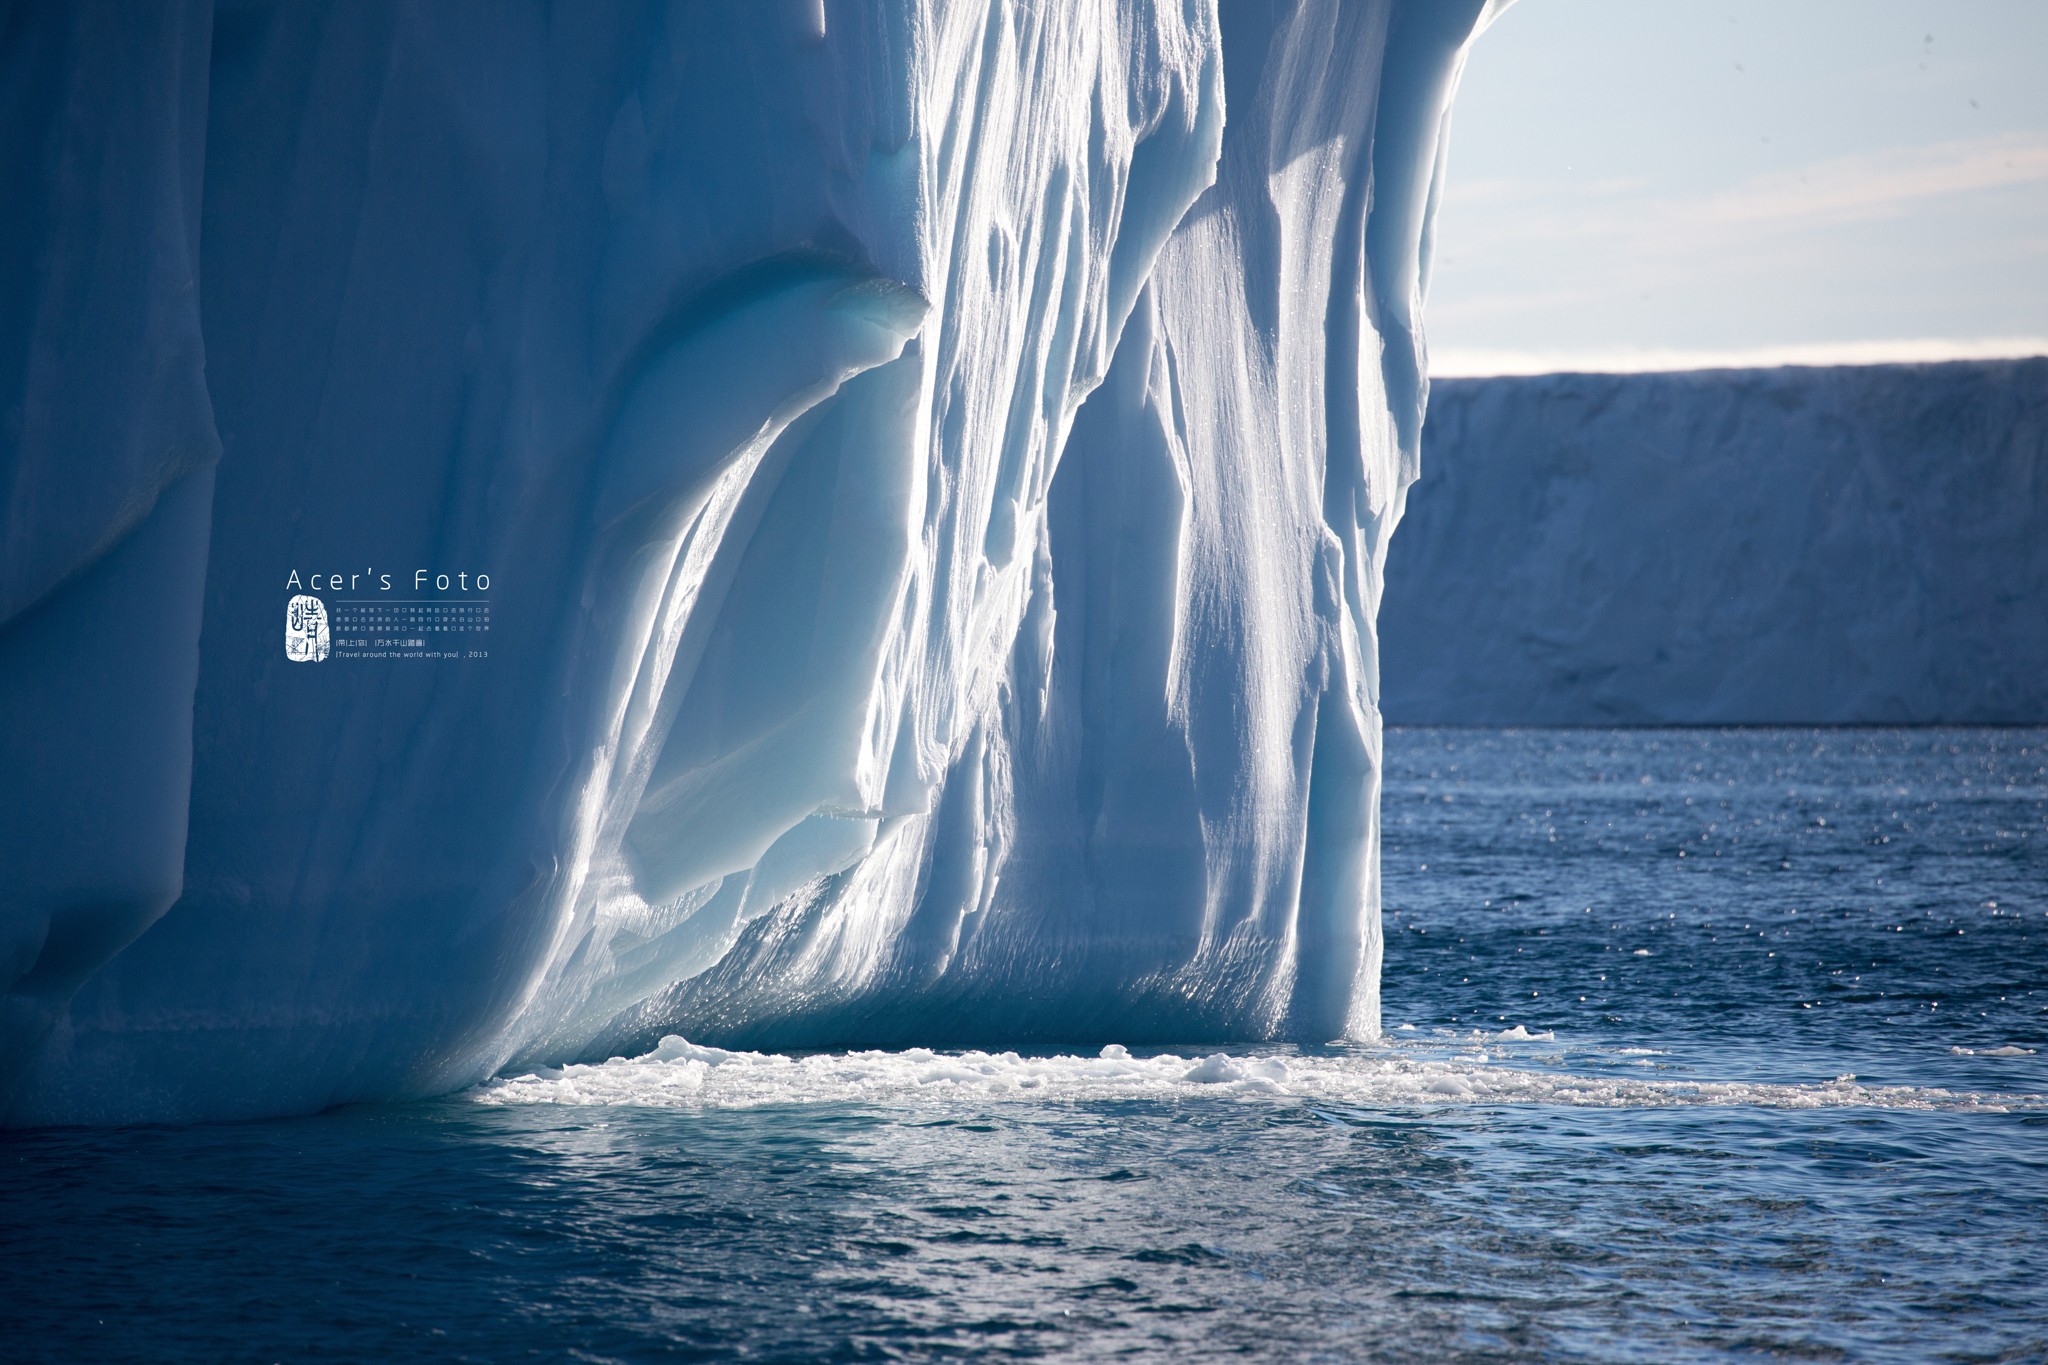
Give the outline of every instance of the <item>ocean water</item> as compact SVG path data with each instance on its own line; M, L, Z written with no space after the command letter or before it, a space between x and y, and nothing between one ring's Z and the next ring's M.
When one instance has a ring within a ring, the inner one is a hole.
M12 1360L869 1360L979 1358L1346 1361L2048 1360L2048 730L1395 732L1387 735L1385 1043L1350 1047L762 1057L669 1042L649 1057L516 1078L428 1104L350 1109L282 1123L0 1134L0 1358Z

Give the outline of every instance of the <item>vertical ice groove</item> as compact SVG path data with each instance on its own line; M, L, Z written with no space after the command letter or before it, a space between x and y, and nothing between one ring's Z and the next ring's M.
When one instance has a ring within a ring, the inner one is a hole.
M781 1L773 5L621 5L490 23L373 4L323 15L273 0L157 9L144 19L48 1L27 6L10 130L66 120L65 81L128 77L104 124L63 130L111 146L96 219L49 168L20 176L57 292L0 331L29 386L0 535L0 689L34 689L89 663L91 597L152 575L158 689L125 709L144 729L40 722L71 747L8 766L6 805L31 773L96 773L95 743L147 762L128 891L4 903L0 1071L9 1121L224 1117L435 1091L520 1063L605 1054L670 1032L749 1045L1320 1038L1377 1028L1377 690L1372 616L1422 400L1418 309L1446 104L1482 0ZM434 672L288 662L273 635L287 573L376 566L492 575L491 658ZM40 413L83 410L62 366L80 348L104 359L108 441L34 425ZM144 322L100 310L86 283L108 261L131 273Z

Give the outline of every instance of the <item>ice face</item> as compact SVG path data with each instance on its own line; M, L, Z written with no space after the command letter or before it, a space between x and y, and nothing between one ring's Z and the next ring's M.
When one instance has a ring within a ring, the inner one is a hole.
M1394 724L2029 724L2048 719L2048 632L2037 604L2048 600L2048 358L1926 364L1453 380L1438 385L1430 418L1429 474L1413 493L1381 618L1388 658L1384 710Z
M167 4L128 12L53 4L16 9L0 52L0 177L10 188L0 214L0 595L0 1106L79 983L162 914L180 894L193 763L193 701L218 440L209 398L194 276L199 252L200 144L206 132L209 19L206 6Z
M33 190L6 219L14 292L0 339L20 361L0 599L5 768L10 894L0 935L13 1121L252 1115L447 1089L519 1063L601 1055L675 1031L727 1044L1325 1037L1377 1029L1377 712L1373 624L1387 539L1414 471L1424 366L1417 317L1445 109L1482 0L1017 6L807 2L543 12L250 3L151 10L33 8L6 152ZM389 574L401 585L490 578L488 658L429 663L343 658L344 618L325 661L289 657L277 621L317 573L332 611Z

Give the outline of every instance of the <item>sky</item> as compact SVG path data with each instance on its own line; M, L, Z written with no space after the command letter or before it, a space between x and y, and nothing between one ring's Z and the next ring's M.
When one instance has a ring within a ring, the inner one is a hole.
M1427 317L1432 371L1438 375L1678 368L1723 364L1822 363L2048 353L2048 0L1519 0L1475 44L1456 100Z

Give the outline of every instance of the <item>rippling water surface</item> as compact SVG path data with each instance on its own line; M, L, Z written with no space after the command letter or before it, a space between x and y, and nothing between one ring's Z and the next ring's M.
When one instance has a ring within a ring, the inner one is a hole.
M1200 1358L1299 1360L2044 1360L2048 1349L2048 731L1390 732L1386 797L1386 1045L1360 1048L763 1057L669 1043L651 1057L511 1079L444 1101L253 1125L0 1135L0 1358L190 1360Z

